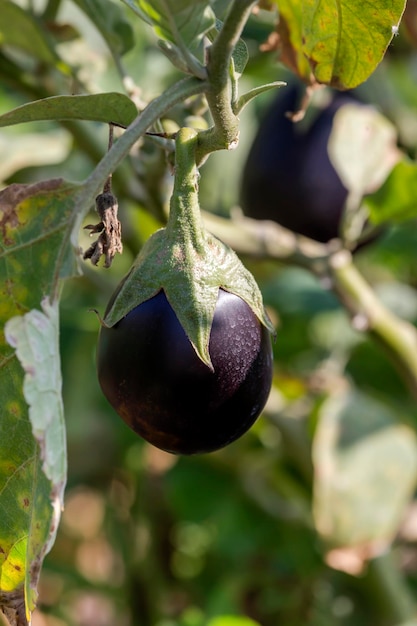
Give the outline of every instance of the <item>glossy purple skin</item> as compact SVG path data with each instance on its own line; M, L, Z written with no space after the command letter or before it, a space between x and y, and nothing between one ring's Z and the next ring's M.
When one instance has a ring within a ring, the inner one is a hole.
M327 147L335 114L342 105L359 101L349 93L335 93L332 101L316 118L307 132L303 132L299 124L293 122L285 115L287 111L296 111L299 105L300 90L292 85L284 89L274 101L261 123L248 155L242 177L240 203L245 214L256 219L270 219L295 232L321 242L326 242L339 236L341 219L343 215L347 192L329 158Z
M101 327L97 357L99 382L107 399L121 417L135 432L157 447L172 453L189 454L208 452L224 447L245 433L252 425L261 412L269 395L272 378L272 355L270 333L259 321L248 305L241 298L220 289L210 337L209 351L214 369L214 373L198 358L163 291L139 305L112 328Z

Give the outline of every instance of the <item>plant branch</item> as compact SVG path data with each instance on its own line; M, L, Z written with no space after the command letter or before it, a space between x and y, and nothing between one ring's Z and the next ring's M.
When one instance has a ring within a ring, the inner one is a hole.
M417 400L417 331L413 325L397 317L382 304L371 287L363 277L353 263L351 254L345 249L329 257L329 268L333 289L352 316L353 326L359 330L367 331L382 345L407 381L412 394Z
M177 132L176 143L175 178L173 192L171 196L170 209L166 230L167 236L177 241L181 236L185 248L190 247L204 255L205 242L204 229L198 199L198 180L199 174L195 162L195 152L198 134L196 130L184 127Z
M209 231L227 243L240 254L261 259L278 260L290 264L295 264L310 270L318 275L326 271L328 257L330 253L329 245L317 242L288 230L272 221L264 220L257 220L246 217L240 212L233 215L230 220L204 211L204 221Z
M209 86L205 93L213 120L214 124L209 130L200 133L197 154L197 163L202 163L209 153L222 149L233 149L237 146L239 138L239 121L232 108L230 69L232 54L255 3L254 0L235 0L218 35L207 51L208 55L207 68Z

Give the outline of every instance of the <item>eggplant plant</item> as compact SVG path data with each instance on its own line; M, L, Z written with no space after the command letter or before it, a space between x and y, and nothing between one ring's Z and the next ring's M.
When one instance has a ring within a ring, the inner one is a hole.
M275 267L285 264L305 269L336 295L355 332L381 346L399 374L410 404L417 398L417 334L414 324L383 303L350 254L373 229L415 218L416 164L398 145L395 127L379 112L340 96L323 125L318 117L310 132L319 134L319 145L302 138L303 159L286 152L286 137L299 135L293 119L275 135L265 129L244 167L242 205L249 217L205 212L198 188L214 153L225 150L231 163L246 129L244 109L258 96L287 88L283 79L290 70L303 83L304 99L297 117L302 117L317 94L355 89L373 79L398 35L405 7L404 0L380 0L376 5L353 0L349 6L323 1L187 0L73 0L106 44L119 82L116 91L97 91L93 74L86 80L81 69L91 58L63 53L65 45L81 38L75 26L62 22L59 0L37 3L0 0L0 67L1 95L19 92L19 104L0 115L0 128L35 123L36 142L19 144L19 133L8 143L0 199L0 312L3 329L0 340L0 615L12 626L27 626L38 603L38 583L44 560L54 545L64 504L67 479L67 451L60 355L60 302L65 284L80 282L93 271L95 290L113 294L104 312L96 313L98 383L111 406L137 435L142 450L147 443L173 454L171 459L223 450L207 457L221 460L246 442L255 441L248 463L257 469L259 449L267 460L277 441L294 463L284 481L279 471L274 478L288 494L296 476L304 476L309 497L300 509L308 511L302 523L320 539L322 563L339 570L353 553L358 575L389 551L417 481L417 441L414 424L352 387L344 370L335 384L322 387L312 375L301 407L308 423L299 437L281 409L292 395L280 388L281 327L275 310L270 321L254 272L260 259ZM373 577L393 624L411 622L415 607L395 567L387 559L383 575ZM62 146L63 176L39 179L29 166L52 168L46 134L38 138L42 123L58 125L69 133L82 161L71 162L71 146ZM169 63L170 78L153 98L146 96L124 67L128 55L135 55L134 67L157 57ZM126 204L160 220L146 242L132 242L134 228L124 222ZM282 512L261 479L251 491L254 502L272 516ZM338 200L315 194L323 160L331 170ZM112 271L126 248L140 251L114 291ZM280 432L278 437L256 436L245 435L261 414ZM287 191L298 183L294 196L313 201L325 217L307 216L305 202L288 201ZM372 442L370 455L354 446L387 428L390 436ZM302 175L307 163L314 164L313 184L305 186ZM81 250L84 229L94 238L89 248ZM77 183L65 179L65 166L78 173ZM103 146L98 128L109 128L108 146ZM93 206L99 219L96 224L85 223ZM261 156L258 149L271 140L277 144ZM251 619L235 616L237 625L246 626ZM262 165L267 165L267 179L257 177ZM251 481L240 472L243 492ZM76 395L84 398L90 389L80 386ZM84 423L91 418L81 402ZM327 202L337 210L330 218ZM282 170L276 168L276 146ZM240 606L249 606L250 592ZM370 427L362 428L370 414ZM136 614L131 623L142 623Z

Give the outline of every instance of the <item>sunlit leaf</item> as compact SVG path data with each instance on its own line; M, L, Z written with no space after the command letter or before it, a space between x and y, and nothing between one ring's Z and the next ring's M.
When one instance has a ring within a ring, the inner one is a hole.
M397 132L392 123L374 108L352 103L341 106L335 115L328 145L329 156L345 187L352 193L360 199L365 193L369 193L380 187L395 164L402 157L397 145Z
M380 224L386 222L397 222L417 217L417 163L404 159L395 166L383 185L374 193L365 198L365 204L369 211L371 221L375 224Z
M61 279L73 275L77 268L71 237L77 206L79 187L58 179L30 185L13 185L0 192L0 319L0 324L8 336L0 335L0 394L2 399L0 413L0 604L18 612L15 623L26 624L36 603L36 587L43 558L54 540L65 481L65 435L63 423L58 338L58 316L57 301ZM27 607L22 615L21 606Z
M316 81L341 89L353 88L365 81L374 71L382 59L397 29L405 7L405 0L380 0L370 3L365 3L360 0L334 2L330 0L273 0L279 9L280 20L278 25L279 43L283 62L287 65L303 80L308 83Z
M303 51L307 58L317 81L339 88L352 88L365 81L376 68L382 59L388 46L394 35L393 27L398 25L405 7L405 0L378 0L368 3L357 0L344 0L337 2L326 0L302 0L303 46Z
M31 102L20 106L0 116L0 127L8 126L25 122L44 120L64 120L75 119L111 123L121 126L126 127L134 120L138 113L133 101L124 94L110 92L100 94L68 96L54 96Z
M392 541L416 484L417 474L417 440L414 431L408 426L386 405L362 393L345 392L329 398L322 407L314 440L313 457L315 471L314 494L314 512L316 527L328 546L350 548L369 544L385 546Z

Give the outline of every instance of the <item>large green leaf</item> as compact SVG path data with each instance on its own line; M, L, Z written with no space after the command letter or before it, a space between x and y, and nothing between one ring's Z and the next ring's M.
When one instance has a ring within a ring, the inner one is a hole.
M209 2L205 0L123 0L127 5L131 7L136 14L153 26L158 36L177 45L181 48L183 43L193 53L198 48L205 34L215 26L215 16Z
M379 0L367 3L360 0L274 0L280 12L280 22L278 28L281 44L282 60L308 84L312 80L342 89L353 88L366 80L373 72L381 61L397 29L405 7L405 0Z
M315 471L314 494L314 512L316 527L328 546L342 548L369 547L368 553L373 553L372 546L383 548L394 538L408 502L416 485L417 473L417 440L413 429L405 424L397 414L384 404L361 393L348 391L330 397L321 407L313 448L313 458Z
M100 94L68 96L54 96L31 102L20 106L0 116L0 127L8 126L25 122L41 120L64 120L75 119L111 123L121 126L126 127L134 120L138 113L133 101L124 94L110 92Z
M43 558L53 543L60 512L66 472L65 434L62 408L58 334L58 297L61 279L76 273L76 257L70 240L78 207L77 196L80 187L58 179L30 185L12 185L0 193L0 288L2 295L0 309L0 326L6 330L0 337L0 395L2 399L0 411L0 608L5 608L13 624L27 624L36 602L36 587Z
M376 0L372 2L356 0L302 0L303 22L303 51L308 59L317 82L329 84L338 88L352 88L365 81L380 63L400 21L405 7L405 0Z

